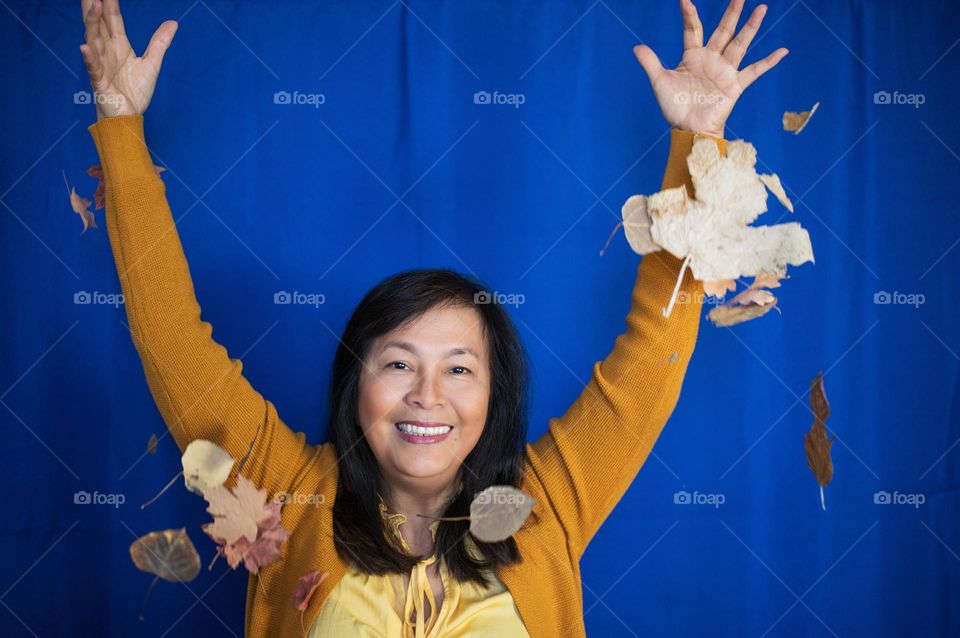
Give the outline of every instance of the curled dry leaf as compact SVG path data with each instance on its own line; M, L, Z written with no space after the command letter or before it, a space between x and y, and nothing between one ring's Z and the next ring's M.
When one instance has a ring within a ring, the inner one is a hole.
M824 488L829 484L833 476L833 467L830 452L832 444L836 437L829 438L824 424L830 413L829 404L826 398L822 372L816 376L811 384L810 395L810 403L814 416L814 422L804 438L804 448L808 464L820 487L821 504L825 512Z
M207 489L217 486L222 486L229 476L234 464L234 459L220 446L210 441L203 439L198 439L193 441L187 446L181 459L185 483L188 490L200 495L204 495Z
M490 543L501 541L511 536L520 529L528 517L536 503L535 499L517 488L510 486L491 486L477 494L471 502L470 515L470 533L479 540Z
M294 607L301 612L301 629L304 630L303 623L303 613L308 607L313 594L318 587L329 576L329 572L320 572L318 569L305 574L299 578L292 595L293 603Z
M810 111L798 112L792 112L788 111L783 113L782 122L784 131L792 132L798 135L803 129L819 106L819 101L813 105Z
M130 545L130 555L137 568L170 582L188 582L193 580L199 572L200 567L199 556L185 528L151 532L138 538Z
M83 230L81 234L85 233L88 228L92 227L97 228L93 213L89 208L92 202L88 199L84 198L77 194L75 188L69 186L65 175L65 171L62 170L64 181L68 191L68 194L72 210L80 216L83 224Z
M713 308L706 316L718 327L728 327L763 315L776 307L777 301L776 297L764 288L771 288L780 287L781 276L762 273L756 277L749 287L736 295L727 303Z
M717 290L729 280L766 273L783 277L788 266L814 261L809 234L796 222L767 226L749 226L759 215L767 210L767 187L755 170L756 149L744 140L734 140L727 145L726 156L722 156L715 142L706 138L697 138L687 160L696 198L690 198L685 186L663 190L648 197L632 196L623 207L625 233L632 248L643 255L663 248L684 261L673 296L664 311L664 316L669 316L687 266L698 281L711 282L710 289Z
M142 621L145 616L146 603L150 593L158 580L162 578L170 582L188 582L196 578L200 568L199 556L185 529L184 528L151 532L136 539L129 548L131 557L136 567L155 576L144 596L139 616Z
M148 440L147 449L148 454L156 454L158 441L156 434L152 434Z

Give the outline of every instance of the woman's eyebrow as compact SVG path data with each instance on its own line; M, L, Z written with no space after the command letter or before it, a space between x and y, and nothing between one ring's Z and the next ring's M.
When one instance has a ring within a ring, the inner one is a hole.
M393 340L384 344L384 345L380 352L386 351L388 348L393 347L408 351L415 355L419 355L419 350L412 343L404 341ZM446 354L447 357L461 354L468 354L478 359L480 359L479 355L471 348L465 346L461 346L449 350Z

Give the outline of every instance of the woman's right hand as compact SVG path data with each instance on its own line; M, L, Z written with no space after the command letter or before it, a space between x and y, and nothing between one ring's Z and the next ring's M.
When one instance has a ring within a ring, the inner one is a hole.
M152 37L142 57L135 55L126 36L118 0L81 0L85 26L85 42L80 48L92 85L98 120L113 116L143 114L152 98L163 57L178 27L178 23L171 19L161 24Z

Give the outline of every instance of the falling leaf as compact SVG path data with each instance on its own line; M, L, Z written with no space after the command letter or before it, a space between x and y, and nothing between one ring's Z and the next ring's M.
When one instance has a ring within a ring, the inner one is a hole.
M716 280L704 281L703 284L705 294L717 297L724 297L726 292L736 290L736 281L733 279L724 279L722 280Z
M97 228L93 213L89 208L91 201L78 195L75 188L69 186L65 175L65 171L62 171L65 184L67 187L72 210L80 216L83 224L83 230L81 234L85 233L88 228L92 227Z
M490 543L502 541L516 533L523 525L536 503L535 499L517 488L505 485L496 485L487 488L476 495L471 502L470 515L455 517L436 517L420 514L418 516L439 521L457 521L470 520L470 533L480 541Z
M783 206L787 208L790 212L795 212L792 203L786 194L779 178L776 174L760 174L759 177L764 184L775 196Z
M303 612L307 609L313 594L320 584L324 582L329 575L329 572L320 572L318 569L305 574L299 578L292 595L293 603L294 607L301 612L301 628L303 631Z
M832 444L836 437L828 438L825 423L830 411L823 383L823 375L821 371L811 383L810 398L810 403L814 416L814 422L804 438L804 448L808 464L820 486L821 504L825 512L824 489L831 482L833 475L833 467L830 452Z
M156 434L152 434L148 440L147 451L150 454L156 454L158 441Z
M265 490L259 490L249 479L240 475L235 486L232 490L220 485L210 486L202 493L208 504L207 512L214 516L214 522L203 526L204 531L209 535L223 540L227 544L233 544L241 537L245 537L251 544L257 540L259 525L273 517L274 513L266 504L267 495Z
M471 502L470 513L470 532L478 540L489 543L501 541L511 536L519 530L531 512L536 502L531 496L512 486L491 486L477 494Z
M181 459L183 470L184 478L187 489L197 494L204 495L207 489L217 486L222 486L230 474L235 461L222 447L208 440L202 439L196 439L187 446Z
M152 532L142 536L131 544L129 549L132 560L138 569L156 575L144 597L139 618L144 619L146 601L157 580L161 578L170 582L190 582L196 577L200 569L199 555L184 528Z
M234 570L242 561L250 573L258 574L259 569L275 562L281 558L281 546L289 537L289 532L280 525L280 511L283 504L276 500L266 503L266 491L257 489L255 485L241 474L232 491L221 485L210 488L203 494L209 505L207 511L215 517L213 523L207 523L201 527L218 545L218 556L223 555Z
M95 211L105 207L105 187L103 171L101 165L95 165L88 168L87 173L90 176L98 179L98 184L94 195ZM154 170L158 175L167 169L154 165Z
M748 225L767 210L767 188L755 170L756 148L742 140L731 141L726 148L726 156L722 156L715 142L703 137L695 141L687 162L696 198L689 198L686 185L664 190L647 197L633 195L624 206L624 230L632 248L642 255L663 248L683 261L673 295L663 313L668 318L677 297L685 270L689 266L696 280L709 283L710 290L716 290L728 280L765 273L784 277L787 265L797 265L814 260L809 235L797 222L756 227Z
M783 129L789 132L793 132L798 135L806 125L813 114L820 105L819 101L815 103L810 111L798 112L784 112L782 119Z
M749 287L736 295L727 303L712 309L707 316L717 327L729 327L764 315L776 307L777 301L776 297L765 288L780 287L781 276L773 274L759 273Z

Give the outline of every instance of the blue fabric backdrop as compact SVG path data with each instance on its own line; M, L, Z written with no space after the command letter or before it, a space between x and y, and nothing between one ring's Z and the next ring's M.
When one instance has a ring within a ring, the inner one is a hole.
M348 314L368 287L399 269L445 265L479 277L497 292L524 296L511 310L532 355L536 377L531 438L571 403L624 326L638 260L620 233L604 258L597 255L628 195L658 190L668 148L668 129L631 47L646 41L669 67L678 61L682 43L677 2L246 2L124 2L127 31L138 52L164 18L181 20L146 119L147 140L163 175L206 321L289 425L322 442L329 364ZM726 133L755 143L763 170L779 172L797 207L792 217L774 201L761 223L796 220L810 230L817 264L795 268L780 293L782 312L727 330L704 323L678 406L649 460L582 560L586 625L591 636L960 636L960 444L958 286L960 133L956 124L960 9L952 2L787 0L772 5L746 63L785 45L792 53L744 94ZM133 568L126 549L137 534L186 525L206 562L214 548L198 528L207 516L201 499L177 488L144 512L137 507L178 471L179 457L168 436L155 456L143 456L149 434L164 432L127 329L123 307L109 303L120 288L104 224L82 236L61 176L89 198L96 183L83 172L98 161L86 126L95 121L79 47L84 35L78 2L4 2L0 27L5 141L0 159L2 339L0 343L0 461L7 504L0 530L0 633L6 636L242 635L246 576L220 565L186 586L160 583L142 623L136 616L150 577ZM812 420L806 396L809 381L825 371L836 473L821 512L817 487L804 458L802 439ZM780 130L782 111L807 109L819 99L822 107L799 137ZM279 291L323 294L323 305L274 304ZM123 496L123 505L75 504L78 491ZM699 9L709 37L724 6L703 0ZM674 504L681 490L722 505Z

